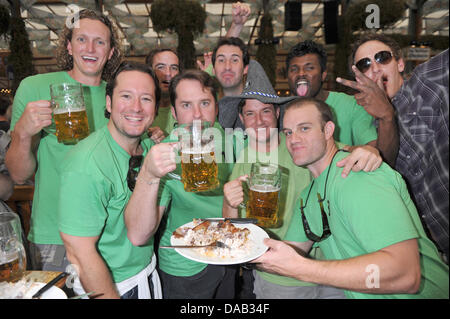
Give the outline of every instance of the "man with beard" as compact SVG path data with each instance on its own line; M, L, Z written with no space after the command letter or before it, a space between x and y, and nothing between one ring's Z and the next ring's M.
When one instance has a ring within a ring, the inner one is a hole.
M449 225L448 221L449 211L449 93L449 53L448 49L417 67L408 81L404 81L402 74L405 67L400 46L392 39L382 34L364 34L354 43L352 55L352 69L355 74L356 82L340 79L335 80L359 91L355 96L360 104L375 118L395 115L399 136L392 136L392 143L395 147L391 161L406 180L422 218L435 242L443 254L444 259L448 264L449 246Z
M367 144L377 148L383 156L388 152L385 141L389 137L380 129L377 137L377 131L373 119L362 107L358 105L354 97L344 93L328 91L323 88L323 81L325 81L327 74L327 55L322 46L312 41L308 40L296 45L291 49L287 57L286 64L288 81L291 93L293 95L305 97L314 97L327 103L331 107L336 119L335 139L347 145L354 146ZM283 113L280 118L283 119Z

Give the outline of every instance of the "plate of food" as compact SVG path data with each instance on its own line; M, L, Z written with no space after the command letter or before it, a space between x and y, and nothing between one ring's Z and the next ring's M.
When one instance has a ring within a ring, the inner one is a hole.
M185 245L192 246L209 245L218 242L224 243L226 247L222 247L212 246L200 248L175 248L176 252L188 259L203 263L219 265L227 265L244 263L252 260L262 255L268 248L263 242L264 238L269 238L268 234L261 228L253 224L234 224L229 221L206 221L199 219L194 219L193 221L177 228L174 232L171 238L171 246L181 246Z
M34 294L46 284L39 282L34 282L22 279L14 283L8 282L0 283L0 299L31 299ZM52 286L39 297L39 299L67 299L67 296L63 290L57 287Z

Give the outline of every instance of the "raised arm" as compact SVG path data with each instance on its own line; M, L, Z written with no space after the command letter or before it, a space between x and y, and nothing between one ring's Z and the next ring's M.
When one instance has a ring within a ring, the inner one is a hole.
M161 178L176 168L175 159L175 147L176 143L161 143L152 147L145 158L137 178L135 187L125 210L125 222L127 229L127 235L132 244L136 246L143 245L154 235L157 230L165 209L166 208L157 206L158 200L158 190Z
M397 124L395 118L395 112L383 88L383 79L380 75L374 82L362 73L354 66L352 66L355 75L356 81L351 81L337 77L337 82L359 91L355 96L357 103L362 106L373 118L378 120L378 138L375 146L380 150L381 154L386 162L393 167L398 153L399 141Z
M249 5L244 3L237 2L232 4L232 23L230 27L227 32L226 37L239 37L240 34L251 12L250 7Z
M11 177L15 183L22 184L34 174L37 165L36 156L37 148L39 144L40 138L39 134L41 129L51 124L52 112L49 101L45 100L31 102L27 104L24 111L15 125L11 135L11 143L5 158L5 162ZM15 113L14 105L13 108L13 118Z

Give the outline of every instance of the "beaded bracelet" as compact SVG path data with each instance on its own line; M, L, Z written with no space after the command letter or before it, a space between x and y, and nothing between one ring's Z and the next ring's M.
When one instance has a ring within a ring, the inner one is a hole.
M148 184L149 185L154 185L159 184L160 180L158 179L148 181L142 178L137 178L137 180L141 180Z

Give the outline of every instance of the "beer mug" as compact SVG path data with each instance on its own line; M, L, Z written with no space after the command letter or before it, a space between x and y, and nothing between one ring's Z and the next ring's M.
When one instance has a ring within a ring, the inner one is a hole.
M178 127L178 133L180 141L181 173L181 178L173 173L169 173L169 176L181 180L184 186L185 192L200 192L212 190L219 186L218 171L218 166L216 162L214 153L215 149L214 143L215 143L214 135L210 131L212 128L209 122L194 121L193 125L186 125Z
M279 195L281 187L281 171L277 164L253 163L251 168L251 172L247 182L249 188L247 201L245 205L246 211L246 217L251 218L256 218L260 227L273 228L277 227L278 218Z
M70 144L76 144L76 143L89 135L89 126L84 102L82 86L78 83L63 83L59 84L54 84L50 85L51 101L51 105L53 109L53 117L55 125L50 126L45 130L48 132L54 129L54 132L49 132L56 135L59 143Z
M21 278L26 268L26 256L24 247L22 241L22 232L20 218L16 213L10 212L0 212L0 282L5 281L14 281Z

